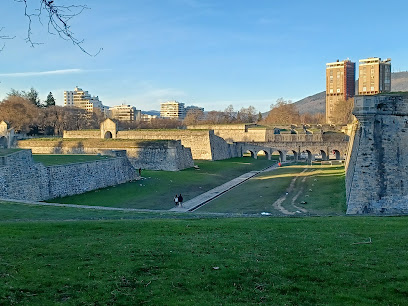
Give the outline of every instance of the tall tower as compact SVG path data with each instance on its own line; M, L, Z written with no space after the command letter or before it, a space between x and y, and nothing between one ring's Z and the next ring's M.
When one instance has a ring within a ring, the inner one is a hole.
M354 96L355 92L355 63L347 59L347 60L330 63L326 63L326 123L333 123L334 121L333 116L334 118L335 105L340 101L344 101Z
M387 59L383 61L379 58L371 58L363 59L359 61L359 86L358 95L372 95L391 91L391 59Z

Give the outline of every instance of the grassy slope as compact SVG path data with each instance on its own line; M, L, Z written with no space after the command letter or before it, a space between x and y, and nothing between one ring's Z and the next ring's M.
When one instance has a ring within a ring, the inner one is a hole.
M21 149L0 149L0 156L4 156L9 154L14 153L20 150Z
M0 223L0 304L15 304L46 305L67 303L73 305L84 304L125 305L147 303L154 305L222 305L263 303L267 305L300 304L304 305L331 304L343 305L348 304L405 304L408 293L408 250L406 239L408 233L407 218L379 218L322 217L318 218L263 218L184 220L137 220L129 221ZM352 244L367 241L372 238L372 244Z
M200 171L193 168L176 172L154 171L143 170L141 175L145 178L144 180L122 184L117 186L94 191L79 195L50 200L50 202L66 203L133 208L158 209L169 209L173 207L173 199L175 195L181 193L186 201L200 194L224 183L249 171L262 169L276 162L263 159L256 160L251 158L235 158L231 159L218 161L198 161L194 162L200 167Z
M34 161L42 163L47 166L58 165L73 163L90 162L90 161L101 160L110 158L112 158L108 156L92 155L83 155L75 154L77 155L57 154L44 155L42 154L34 154L33 157Z
M240 185L219 198L212 201L199 209L200 212L219 212L242 213L252 213L269 212L278 215L282 214L273 208L272 204L279 198L289 192L287 199L281 204L284 208L292 212L298 210L292 204L292 199L301 191L294 204L307 209L308 213L315 214L343 214L345 211L344 167L336 166L325 166L315 165L313 166L298 165L279 168L271 172L267 172L259 175ZM289 186L292 180L299 175L300 175L296 180L292 191L289 190ZM303 201L307 202L307 204L299 204Z

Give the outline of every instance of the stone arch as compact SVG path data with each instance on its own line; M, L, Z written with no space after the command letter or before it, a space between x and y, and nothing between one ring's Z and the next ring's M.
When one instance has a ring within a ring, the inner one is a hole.
M111 138L116 139L117 133L117 126L115 122L110 119L106 119L106 120L102 122L100 127L101 133L101 138ZM107 137L105 136L110 135L106 132L109 132L110 133L111 137Z
M299 154L296 150L292 149L290 149L289 151L288 149L287 155L287 159L293 160L296 161L299 159Z
M334 154L335 160L341 160L341 154L339 150L335 149L333 149L332 152L333 156Z
M271 155L271 159L277 159L272 157L275 156L275 158L278 154L279 155L278 160L278 161L283 162L287 161L286 160L286 151L284 151L276 149L272 149L271 151L272 151Z
M106 131L104 137L104 139L111 139L112 137L112 132L108 131Z
M319 153L322 157L322 159L321 157L322 161L324 161L328 160L328 155L324 150L320 150Z
M7 148L7 146L8 142L6 137L5 136L1 136L0 139L0 148Z
M246 150L244 153L243 151L243 156L244 158L246 154L250 154L250 157L256 159L257 159L257 155L251 150L250 149Z
M271 159L270 153L266 150L262 149L258 151L257 154L257 158L262 157L264 157L269 160Z
M310 161L314 159L314 155L312 153L309 149L304 149L301 153L301 159L307 159L305 160Z

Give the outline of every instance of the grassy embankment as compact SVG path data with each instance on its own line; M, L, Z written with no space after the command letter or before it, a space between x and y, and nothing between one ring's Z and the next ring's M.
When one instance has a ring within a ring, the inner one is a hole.
M98 304L207 305L222 304L226 305L263 303L268 305L297 304L307 305L324 304L366 304L405 304L408 293L408 248L406 243L408 218L402 217L376 218L371 217L265 218L221 218L217 215L207 215L205 219L195 214L146 213L86 210L58 207L45 207L0 203L0 304L54 305L59 304ZM309 194L307 210L331 210L335 207L342 207L341 192L335 195L344 175L341 168L312 166L304 172L305 166L290 166L266 173L228 193L224 208L249 205L246 197L252 198L254 193L266 193L265 197L280 197L296 177L286 202L281 205L291 211L294 189L305 190L304 197ZM221 162L201 166L202 170L181 171L174 181L177 186L190 181L203 183L203 176L220 180L223 170L234 172L239 170ZM246 162L239 161L235 166L242 170ZM160 178L154 188L167 182ZM222 205L214 201L209 207ZM253 198L254 203L262 203ZM126 218L136 220L116 220Z
M156 171L143 170L142 175L145 179L89 192L84 194L50 200L50 202L79 204L86 205L111 206L115 207L153 209L169 209L173 207L173 199L176 194L182 193L185 200L190 199L202 193L218 186L249 171L262 169L273 164L277 161L270 161L261 158L257 160L245 157L218 161L194 161L199 166L199 170L192 168L176 172Z
M311 166L303 165L291 165L279 168L271 172L265 172L255 177L202 207L197 211L204 212L251 213L267 212L276 215L284 214L272 205L280 198L285 198L280 205L291 214L303 213L310 214L344 214L346 209L345 198L344 166L327 166L315 165ZM304 211L299 210L301 207Z
M0 149L0 156L3 156L14 153L20 150L21 149Z
M46 166L50 166L66 164L73 163L78 163L94 161L98 160L102 160L111 158L110 156L92 155L86 155L78 154L74 155L60 154L42 155L44 154L33 154L33 158L35 162L39 162L45 165Z
M244 305L262 303L269 305L366 304L405 304L408 293L408 250L406 239L408 233L407 218L320 217L316 218L232 218L188 220L160 220L49 222L0 222L0 305L16 304L45 305L66 304L75 305L82 304L133 305L145 303L153 305L228 305L239 304Z

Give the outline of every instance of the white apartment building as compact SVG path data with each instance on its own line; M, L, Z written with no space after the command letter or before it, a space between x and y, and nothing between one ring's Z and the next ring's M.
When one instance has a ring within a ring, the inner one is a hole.
M72 91L64 91L64 105L67 106L76 107L87 110L88 112L92 112L97 109L105 114L109 114L109 107L103 105L98 96L91 96L88 92L83 90L77 87Z
M149 122L149 123L153 120L151 119L156 119L157 117L157 115L154 115L144 114L142 112L141 117L141 121L144 122Z
M185 111L184 103L179 102L175 101L167 101L169 102L161 103L160 116L160 117L165 118L176 119L183 120L185 117L186 112Z
M141 119L141 111L137 109L133 106L122 104L123 105L115 106L110 108L111 116L112 119L116 119L122 121L127 121L131 122L136 121L140 121Z

